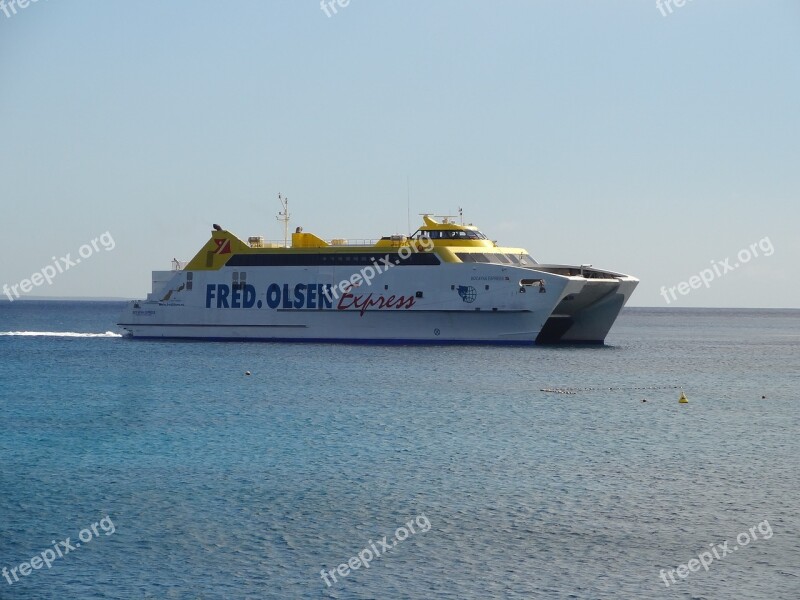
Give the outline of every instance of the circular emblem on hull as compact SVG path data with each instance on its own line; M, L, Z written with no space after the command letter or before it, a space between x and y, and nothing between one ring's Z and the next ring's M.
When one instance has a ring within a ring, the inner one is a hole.
M477 296L477 290L472 286L458 286L458 293L459 295L465 303L471 303L475 301Z

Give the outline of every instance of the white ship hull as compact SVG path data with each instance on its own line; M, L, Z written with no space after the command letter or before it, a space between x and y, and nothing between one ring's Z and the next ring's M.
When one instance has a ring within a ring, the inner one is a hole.
M234 290L231 283L236 267L193 273L191 285L187 286L187 272L154 273L154 288L147 301L130 302L119 324L134 338L403 343L478 343L523 344L562 342L581 343L601 343L638 281L620 274L589 272L579 276L547 272L571 267L544 267L540 270L491 264L442 264L436 267L406 266L391 269L368 282L338 294L335 286L359 271L355 268L263 267L247 268L247 283Z

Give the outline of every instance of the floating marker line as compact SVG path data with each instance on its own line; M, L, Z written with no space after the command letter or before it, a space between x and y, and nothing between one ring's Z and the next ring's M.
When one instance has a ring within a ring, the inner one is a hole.
M575 388L571 387L565 388L541 388L539 391L551 393L556 393L568 395L575 395L579 392L588 391L634 391L668 389L681 389L685 386L643 386L641 387L583 387Z

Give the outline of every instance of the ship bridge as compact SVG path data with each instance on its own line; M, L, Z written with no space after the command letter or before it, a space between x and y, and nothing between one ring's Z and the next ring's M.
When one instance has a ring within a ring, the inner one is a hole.
M482 248L493 248L497 245L487 238L477 227L470 225L457 224L448 217L444 217L441 222L436 220L428 215L423 215L424 225L417 230L410 238L414 240L429 238L435 246L458 246Z

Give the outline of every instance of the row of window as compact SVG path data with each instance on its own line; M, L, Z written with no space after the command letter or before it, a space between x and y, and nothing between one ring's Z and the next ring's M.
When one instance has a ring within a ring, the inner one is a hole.
M476 253L456 253L456 255L463 263L484 263L499 264L528 267L538 264L530 255L524 253L518 254L484 253Z
M397 265L439 265L440 261L434 253L414 253L404 258L400 254L392 253L382 255L363 253L349 253L347 254L240 254L232 256L226 265L236 267L271 266L355 266L377 264L381 265L385 259ZM525 253L515 254L463 252L455 255L464 263L485 263L529 267L538 264L531 256ZM234 288L244 288L246 281L246 272L233 271L232 282ZM192 290L193 272L187 272L186 290Z
M403 266L439 265L440 261L434 253L415 253L406 256L395 253L374 254L370 253L358 253L302 254L298 253L242 254L233 255L225 266L240 267L271 266L343 266L381 264L385 260Z
M300 266L304 265L317 266L329 264L346 265L369 265L386 258L386 255L376 257L369 254L346 254L330 255L308 254L285 254L281 255L255 254L235 254L228 262L228 266L242 266L241 261L236 259L259 257L281 257L287 260L283 262L249 261L247 266ZM527 267L537 264L528 254L504 254L476 252L457 252L456 256L463 262L480 263L490 263L498 265L510 265ZM398 264L410 264L439 265L439 260L435 254L413 254ZM247 282L247 271L234 271L231 275L232 289L243 289ZM189 270L186 274L186 290L191 292L194 274ZM389 254L389 260L396 264L401 257L397 254ZM290 262L291 258L304 257L307 262ZM419 262L414 263L415 257L427 256ZM319 259L323 262L310 262L315 258Z
M479 231L469 230L418 230L412 237L412 239L428 238L433 239L474 240L484 240L488 239L484 234Z

